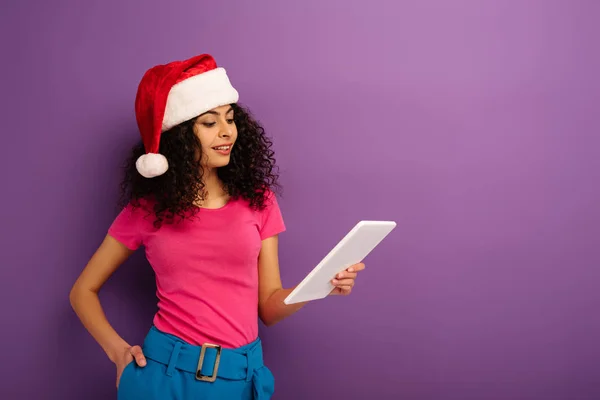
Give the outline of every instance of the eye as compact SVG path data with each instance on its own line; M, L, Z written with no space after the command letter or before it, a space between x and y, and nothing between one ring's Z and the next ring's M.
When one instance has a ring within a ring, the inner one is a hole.
M227 122L229 124L233 124L234 123L234 119L232 118L230 119L228 119Z
M213 127L216 123L214 122L205 122L201 123L206 127L209 128Z

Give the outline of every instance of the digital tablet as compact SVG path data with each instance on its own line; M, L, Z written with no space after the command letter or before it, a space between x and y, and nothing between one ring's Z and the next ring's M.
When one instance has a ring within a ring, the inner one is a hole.
M330 281L339 273L352 265L362 262L365 257L396 227L396 223L392 221L360 221L327 255L284 300L285 305L325 298L335 287Z

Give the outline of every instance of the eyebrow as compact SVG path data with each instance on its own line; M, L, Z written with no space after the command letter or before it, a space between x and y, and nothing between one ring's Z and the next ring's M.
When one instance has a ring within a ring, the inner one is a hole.
M219 113L211 110L204 113L199 116L200 117L207 114L219 115ZM233 107L230 107L226 113L225 114L225 115L228 114L233 111Z

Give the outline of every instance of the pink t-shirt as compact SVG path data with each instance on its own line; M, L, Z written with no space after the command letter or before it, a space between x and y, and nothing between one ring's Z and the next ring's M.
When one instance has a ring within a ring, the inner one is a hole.
M267 208L261 211L251 209L245 199L231 200L220 209L201 209L192 220L187 219L173 224L164 223L159 230L153 227L154 215L142 208L133 209L130 205L123 209L109 228L109 234L133 251L144 245L147 259L155 272L158 302L158 310L154 318L154 325L160 330L175 335L189 343L197 345L207 342L233 348L248 344L258 337L258 258L262 240L285 231L285 227L276 197L270 192Z

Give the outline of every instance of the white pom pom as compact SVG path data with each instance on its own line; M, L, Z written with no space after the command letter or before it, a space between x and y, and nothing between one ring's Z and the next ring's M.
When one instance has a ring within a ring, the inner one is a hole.
M161 154L153 153L149 153L141 156L137 159L136 163L136 167L139 173L143 176L147 178L152 178L164 174L168 169L168 163L166 158Z

